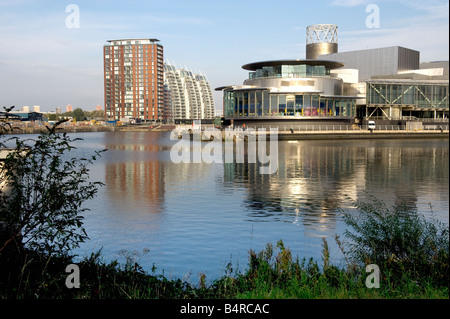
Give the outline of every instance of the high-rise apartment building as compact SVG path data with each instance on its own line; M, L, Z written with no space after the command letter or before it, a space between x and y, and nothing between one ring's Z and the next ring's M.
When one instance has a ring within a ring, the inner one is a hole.
M172 110L171 115L173 119L210 119L214 118L214 100L210 86L206 76L199 74L193 74L192 72L185 69L178 69L174 66L167 63L164 65L165 73L164 75L166 87L170 94L170 98L169 102Z
M119 40L110 40L108 44L104 46L104 82L105 112L107 120L136 119L140 119L144 121L162 120L164 116L164 75L163 46L158 43L159 39L123 39Z

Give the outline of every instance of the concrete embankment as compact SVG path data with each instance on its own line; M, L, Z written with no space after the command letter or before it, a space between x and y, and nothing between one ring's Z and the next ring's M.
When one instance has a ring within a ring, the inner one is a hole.
M291 132L279 132L278 137L279 140L310 140L331 139L335 140L354 139L399 139L422 138L449 138L449 130L441 132L442 131L373 131L372 133L369 131L344 131L340 132L332 131L322 131L290 133Z
M449 130L419 130L415 131L395 130L376 130L372 132L368 130L345 130L341 131L327 130L319 131L295 131L291 133L291 131L278 131L278 140L318 140L331 139L335 140L354 139L399 139L422 138L449 138ZM142 125L120 126L101 125L83 126L63 126L58 128L58 132L72 133L91 132L138 132L161 131L170 131L176 129L176 125L162 124L164 125ZM9 134L38 134L46 130L45 126L41 126L37 127L22 127L13 129ZM247 131L232 131L231 134L234 135L244 137L250 133ZM226 130L221 130L222 138L225 141ZM269 132L268 129L265 133L269 140ZM262 134L258 130L254 134Z
M137 131L169 131L175 128L175 125L156 125L152 126L148 125L124 126L100 125L90 125L82 126L68 125L57 128L57 132L66 133L72 133L95 132L104 132ZM13 127L12 131L5 132L8 134L38 134L47 130L46 126L40 125L41 126L19 127Z
M361 139L401 139L434 138L449 138L449 130L439 131L404 131L394 130L390 131L386 130L382 131L374 131L372 132L363 130L357 131L347 130L349 131L332 131L302 131L298 132L284 131L278 131L276 136L277 140L338 140ZM270 131L261 132L259 131L246 131L239 130L235 131L221 131L222 140L247 140L249 135L266 134L266 140L271 140ZM203 131L200 138L205 141L210 140L210 133ZM186 132L179 131L178 138L182 138ZM196 132L191 131L189 134L192 140Z

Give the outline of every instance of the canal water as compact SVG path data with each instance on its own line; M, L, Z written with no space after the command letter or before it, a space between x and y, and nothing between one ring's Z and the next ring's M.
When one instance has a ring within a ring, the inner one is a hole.
M91 180L105 183L95 199L87 202L90 212L85 214L85 227L90 239L75 252L83 257L101 249L103 260L125 263L127 259L136 260L148 273L163 274L170 279L180 278L197 284L200 273L205 274L210 281L224 275L230 261L234 271L244 271L248 264L248 250L262 250L268 242L274 245L280 240L291 249L294 256L321 261L322 238L326 238L330 246L332 263L343 265L343 257L334 240L335 235L342 235L346 227L342 220L343 211L353 211L357 201L369 201L369 194L383 201L390 207L405 205L420 212L428 218L435 218L448 224L449 196L449 150L448 139L279 141L278 146L278 170L273 174L260 174L258 162L230 163L174 163L170 155L171 148L179 141L169 139L170 132L106 132L75 134L84 140L76 143L77 152L83 156L98 149L109 149L91 167ZM208 142L202 142L201 149L193 147L192 152L200 152Z

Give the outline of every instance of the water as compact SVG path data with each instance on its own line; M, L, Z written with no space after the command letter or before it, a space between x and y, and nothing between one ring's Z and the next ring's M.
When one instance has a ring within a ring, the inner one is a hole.
M84 155L99 149L108 148L107 152L91 167L91 179L105 183L94 200L86 204L92 210L86 214L85 227L90 239L76 251L82 257L101 249L104 261L116 259L123 264L127 255L132 257L151 273L154 264L157 274L163 273L168 278L180 278L198 284L198 273L204 273L210 281L223 275L230 261L234 270L246 270L249 249L262 250L268 242L274 244L281 239L292 251L294 256L313 258L320 262L322 238L326 238L330 246L332 262L343 263L342 255L334 242L334 235L343 235L342 209L352 211L355 201L368 199L368 193L386 202L388 206L405 204L429 217L433 217L448 224L449 166L448 139L323 141L278 141L278 170L276 174L262 175L258 173L259 164L245 163L185 163L175 164L170 159L170 148L176 141L169 140L169 132L117 132L113 133L82 133L75 135L85 140L77 143L79 153Z

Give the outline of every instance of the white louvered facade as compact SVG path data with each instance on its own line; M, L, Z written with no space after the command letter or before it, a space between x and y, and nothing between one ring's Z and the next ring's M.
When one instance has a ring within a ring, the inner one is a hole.
M164 81L170 93L170 97L172 119L214 119L214 101L212 91L206 76L199 74L193 74L193 72L183 69L178 69L174 66L166 63L164 67Z

